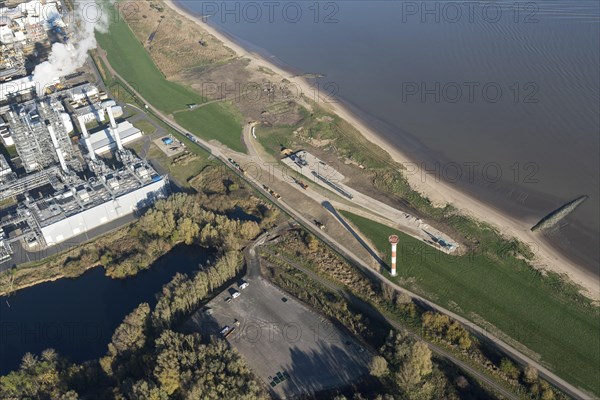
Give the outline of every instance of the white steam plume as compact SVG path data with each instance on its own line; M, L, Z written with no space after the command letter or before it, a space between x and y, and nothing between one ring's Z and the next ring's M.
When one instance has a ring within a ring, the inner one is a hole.
M94 31L105 32L108 28L108 16L105 8L100 6L100 2L92 0L75 1L76 7L70 16L70 20L73 25L73 34L69 39L68 44L58 43L53 43L48 60L36 66L33 73L33 80L36 85L36 90L40 95L44 93L46 87L52 84L59 78L73 73L79 68L83 66L86 61L88 51L94 49L97 44Z

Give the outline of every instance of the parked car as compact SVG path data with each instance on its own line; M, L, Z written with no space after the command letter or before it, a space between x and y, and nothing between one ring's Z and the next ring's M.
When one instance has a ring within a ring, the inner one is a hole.
M226 303L230 303L232 300L232 298L230 297L226 297L225 300Z
M241 294L241 293L237 291L232 294L232 298L234 299L240 296Z
M244 282L239 285L240 290L242 290L248 287L249 283L248 285L248 282Z

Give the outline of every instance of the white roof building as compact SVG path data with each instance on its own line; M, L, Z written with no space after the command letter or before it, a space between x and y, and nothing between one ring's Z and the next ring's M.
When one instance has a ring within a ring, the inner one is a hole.
M12 146L14 145L14 141L11 135L11 133L7 124L0 124L0 140L2 141L3 145L7 147Z
M72 102L77 103L82 102L82 101L87 103L87 100L95 97L99 95L99 91L97 87L93 85L82 85L77 87L76 87L69 90L69 96Z
M27 38L24 32L20 31L15 31L14 33L15 41L19 42L24 41L27 39Z
M90 134L90 140L95 153L99 155L110 151L116 147L116 142L109 128L107 128L100 131ZM124 146L126 144L141 138L144 133L127 121L125 121L118 124L117 130Z
M106 116L105 109L97 107L93 104L84 107L76 108L77 115L77 119L79 117L83 118L83 119L86 124L90 122L95 120L99 123L101 123L105 120Z
M152 204L155 200L164 196L167 189L167 181L157 175L149 184L91 208L85 210L58 221L52 224L42 226L41 230L47 245L51 246L88 231L116 219L132 213L139 209ZM78 192L78 195L82 201L86 202L87 193L83 197Z

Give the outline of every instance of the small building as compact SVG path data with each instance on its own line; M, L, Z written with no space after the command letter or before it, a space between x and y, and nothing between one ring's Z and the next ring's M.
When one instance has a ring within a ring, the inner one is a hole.
M0 123L0 139L2 143L5 147L9 147L14 145L14 141L11 134L10 130L7 124L2 123L1 125Z
M15 37L13 32L10 26L4 25L0 25L0 42L5 43L12 43L15 41Z
M92 104L82 107L76 108L77 117L81 117L86 124L95 120L99 123L101 123L105 120L106 116L105 110L97 104Z
M99 90L96 86L89 84L85 84L67 90L68 95L72 103L81 103L88 104L91 102L95 102L95 100L99 99L100 94Z

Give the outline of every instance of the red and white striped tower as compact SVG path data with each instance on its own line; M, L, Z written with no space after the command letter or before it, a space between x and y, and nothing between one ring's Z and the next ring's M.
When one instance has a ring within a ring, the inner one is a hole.
M399 239L397 235L392 235L390 236L389 237L389 241L391 245L391 276L395 276L397 275L396 266L396 256L397 244L399 241Z

